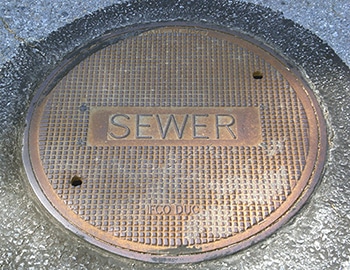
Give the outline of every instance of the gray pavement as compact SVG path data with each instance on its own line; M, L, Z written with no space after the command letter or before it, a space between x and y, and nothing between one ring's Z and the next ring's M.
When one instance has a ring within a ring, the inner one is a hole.
M33 42L44 38L50 33L78 18L102 8L122 1L105 0L95 1L82 1L74 0L70 1L62 0L53 1L45 0L3 0L0 9L0 36L1 40L0 53L0 64L6 62L15 54L18 44L22 42ZM350 2L346 0L318 1L304 0L249 0L248 2L261 5L283 13L286 18L291 19L305 28L310 30L330 45L349 67L350 64L350 52L349 48L350 40Z
M65 229L47 214L27 186L20 153L23 128L12 126L19 122L11 119L10 114L27 102L30 94L12 91L12 87L0 82L1 106L0 117L3 136L0 141L0 269L195 269L350 269L350 200L349 161L349 125L350 117L349 98L350 90L349 83L338 83L339 80L348 80L350 75L338 70L326 72L316 65L314 70L310 68L307 76L313 77L320 76L315 82L315 91L321 101L328 125L330 149L325 172L321 183L308 203L292 220L267 239L239 253L217 260L197 264L175 265L150 264L124 258L104 252L92 246ZM14 1L3 1L0 7L0 66L4 70L16 65L4 64L17 54L16 62L20 60L24 49L18 49L21 43L30 47L38 41L45 39L50 33L78 18L117 2L111 0L99 1L55 0L18 0ZM311 31L331 46L344 62L350 67L350 4L348 0L316 1L297 0L293 1L281 1L269 0L263 1L253 0L248 2L261 5L283 13L286 18L290 19ZM25 115L25 109L17 114Z

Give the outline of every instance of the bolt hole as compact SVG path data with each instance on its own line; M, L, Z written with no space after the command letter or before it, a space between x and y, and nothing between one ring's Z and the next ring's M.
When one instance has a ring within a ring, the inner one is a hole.
M74 186L80 186L82 183L82 178L76 175L72 177L71 181L71 185Z
M261 71L257 71L253 72L253 78L256 79L262 79L263 77L263 75Z

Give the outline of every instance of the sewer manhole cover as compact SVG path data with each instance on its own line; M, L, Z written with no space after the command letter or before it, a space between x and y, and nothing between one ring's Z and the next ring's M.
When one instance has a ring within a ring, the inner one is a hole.
M26 169L35 192L51 213L64 224L92 243L123 256L157 262L193 262L233 253L269 235L287 220L299 209L313 189L321 173L326 151L326 138L324 122L315 98L307 86L291 67L268 50L236 33L176 24L134 29L106 35L93 44L82 49L61 64L45 81L34 98L28 118L24 155Z

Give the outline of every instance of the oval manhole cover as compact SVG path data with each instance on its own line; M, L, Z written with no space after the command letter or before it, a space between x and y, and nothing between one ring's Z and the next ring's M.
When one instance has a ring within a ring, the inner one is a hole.
M29 113L24 155L30 181L41 201L67 227L72 226L89 241L108 250L128 257L157 262L184 262L199 261L232 253L269 235L294 214L310 194L320 175L325 157L326 139L324 122L315 98L305 83L290 67L268 50L234 33L199 27L180 25L160 25L148 28L109 34L68 59L49 76L39 90Z

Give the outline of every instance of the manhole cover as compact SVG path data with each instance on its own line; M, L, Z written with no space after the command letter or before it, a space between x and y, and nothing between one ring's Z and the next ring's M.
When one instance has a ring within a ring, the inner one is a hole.
M235 33L178 24L168 24L108 34L90 46L81 49L54 71L40 88L29 113L24 155L28 174L32 185L44 205L63 223L92 243L118 254L147 261L164 262L195 262L232 253L271 234L295 213L310 194L320 175L325 157L326 139L324 122L313 94L292 68L267 49Z

